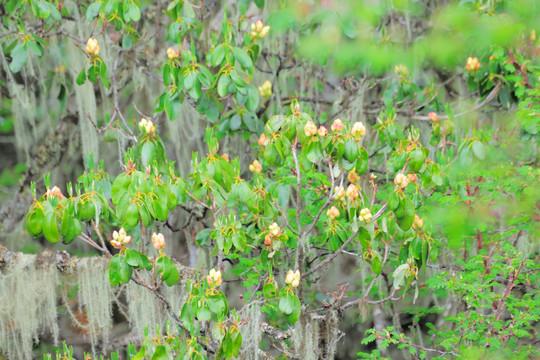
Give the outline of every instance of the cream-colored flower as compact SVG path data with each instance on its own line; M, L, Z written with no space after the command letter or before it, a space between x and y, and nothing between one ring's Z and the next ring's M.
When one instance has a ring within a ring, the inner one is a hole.
M86 51L89 55L94 56L98 56L99 54L100 49L99 46L97 39L91 37L87 40L86 47Z
M335 197L338 200L343 201L345 197L345 190L343 186L339 186L334 189Z
M258 89L260 96L264 98L268 98L272 96L272 83L270 80L266 80L262 85L258 87Z
M343 127L342 121L340 119L336 119L331 126L331 130L336 131L336 132L341 130Z
M207 276L207 281L209 286L212 287L219 287L222 283L222 277L220 269L216 271L213 267Z
M479 70L481 65L477 57L468 57L465 69L472 72Z
M355 136L364 137L366 133L366 129L365 125L361 122L355 122L351 130L351 135Z
M269 226L269 230L272 235L276 237L280 235L281 231L280 227L274 222L274 223Z
M254 38L258 37L259 38L264 38L270 30L270 26L264 26L264 23L260 19L255 22L251 24L251 36Z
M367 208L365 208L360 211L360 217L359 215L360 220L361 220L367 223L371 221L372 219L372 215L369 209Z
M164 240L164 235L161 233L157 234L154 232L151 238L153 243L154 248L158 250L163 249L166 245L165 238Z
M328 135L328 131L325 127L321 125L318 130L318 135L322 137L324 137Z
M260 173L262 170L262 166L258 160L254 160L252 164L249 165L249 170L252 172L256 173Z
M172 46L167 49L167 54L168 58L172 60L173 59L178 58L179 54L178 50L177 52Z
M315 136L317 133L317 128L315 124L311 121L308 121L304 127L305 135L309 137L310 136Z
M264 133L262 133L259 138L258 141L258 145L261 146L265 146L267 145L269 141L267 137Z
M346 194L350 201L355 201L359 196L359 190L357 186L353 184L350 184L347 189L346 192Z
M294 288L298 287L301 277L299 270L297 270L294 272L291 270L290 269L287 273L286 279L285 282L290 285Z
M115 247L118 248L122 248L123 246L128 244L131 240L131 236L127 236L126 232L124 228L122 228L118 231L114 231L113 234L113 240L111 240L111 244Z
M338 217L339 217L340 213L338 208L335 206L333 206L327 210L327 214L332 220Z
M356 174L355 169L352 169L349 173L347 179L352 183L356 183L360 178L358 174Z
M394 179L394 184L397 186L401 185L406 178L406 176L402 173L401 172L397 174L396 175Z

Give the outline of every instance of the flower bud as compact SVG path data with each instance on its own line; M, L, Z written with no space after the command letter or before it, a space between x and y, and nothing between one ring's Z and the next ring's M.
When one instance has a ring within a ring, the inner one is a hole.
M272 235L269 233L267 233L265 237L264 244L266 246L271 246L273 241Z
M309 136L313 136L317 134L317 130L316 126L312 121L308 121L304 127L305 135L309 137Z
M400 186L405 179L405 175L401 172L397 174L394 179L394 184L399 186L399 184Z
M98 56L99 54L100 49L99 46L97 39L91 37L87 40L86 47L86 51L89 55L94 56Z
M332 220L338 217L339 217L340 213L337 207L336 206L332 206L331 208L327 210L327 214Z
M371 221L372 219L372 215L369 209L367 208L365 208L360 211L360 217L359 215L360 220L361 220L367 223Z
M266 80L258 89L260 96L264 98L268 98L272 96L272 84L270 80Z
M428 115L429 119L434 122L436 122L440 119L439 118L438 114L434 112L430 112Z
M336 132L342 130L343 126L343 125L340 119L336 119L331 126L331 130L336 131Z
M61 191L58 187L59 186L54 186L52 189L48 189L46 193L47 200L48 199L51 197L58 197L59 201L60 200L64 197Z
M179 56L179 52L174 49L173 47L169 47L167 50L167 54L168 58L172 60L173 59L177 58Z
M357 186L353 184L350 184L347 189L346 194L350 201L355 201L359 196L359 190Z
M480 69L481 64L479 62L477 57L468 57L465 69L468 71L474 72Z
M276 237L280 235L281 231L280 227L274 222L273 224L269 226L269 230L272 235Z
M291 271L293 270L288 270L285 282L290 285L294 288L298 287L300 280L301 276L299 270L296 270L296 272Z
M220 156L220 157L227 161L227 162L231 162L230 161L228 153L225 153Z
M210 287L218 287L222 284L222 280L221 271L219 270L216 271L213 267L207 276L207 282Z
M360 178L358 174L356 174L355 169L352 169L349 173L347 179L352 183L356 183Z
M249 170L252 172L256 173L260 173L262 170L262 166L258 160L254 160L252 164L249 165Z
M258 145L261 146L266 146L268 144L268 140L267 136L263 133L262 133L259 138L258 141Z
M166 245L164 237L164 235L160 233L158 234L157 234L154 232L151 238L153 243L154 248L158 250L163 249Z
M318 134L320 137L324 137L328 135L328 131L324 126L320 126L318 130Z
M532 30L530 36L529 40L531 41L535 41L536 39L536 31L534 30Z
M415 216L413 224L413 228L418 230L422 228L423 226L423 218L420 218L416 213Z
M364 137L366 133L366 128L362 122L355 122L351 130L351 135L355 136Z
M343 201L345 197L345 191L343 187L344 186L339 186L334 189L335 197L338 200Z

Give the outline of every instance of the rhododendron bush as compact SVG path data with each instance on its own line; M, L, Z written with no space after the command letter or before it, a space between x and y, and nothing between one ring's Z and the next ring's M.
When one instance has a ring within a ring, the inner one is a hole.
M0 85L0 132L4 171L1 212L4 232L0 254L0 316L0 358L91 359L315 359L534 358L539 356L539 226L540 192L537 143L540 120L540 41L537 36L540 5L532 0L408 1L171 1L107 0L103 1L9 0L0 3Z

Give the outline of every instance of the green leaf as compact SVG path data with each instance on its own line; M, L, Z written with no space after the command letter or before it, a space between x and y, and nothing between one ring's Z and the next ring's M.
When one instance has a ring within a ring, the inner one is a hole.
M76 80L77 85L83 85L85 83L86 79L86 70L87 69L83 68L77 77Z
M33 236L37 236L42 233L42 228L44 219L44 215L42 210L39 206L35 206L27 215L25 221L25 226L28 232Z
M249 69L253 67L253 63L252 60L247 53L243 50L237 47L233 47L233 52L238 63L245 69Z
M355 162L358 157L359 153L358 145L355 140L349 139L345 144L345 149L344 156L347 161L351 162Z
M410 167L413 172L418 172L421 168L424 163L425 159L425 155L422 149L417 148L409 153L409 163Z
M100 9L103 3L101 1L97 1L88 6L86 13L86 18L88 22L92 22L95 17L98 16Z
M306 157L310 162L314 163L322 159L323 155L321 144L319 141L312 141L308 146Z
M248 110L253 113L256 111L259 103L259 94L258 89L254 86L251 85L247 87L247 97L245 105Z
M46 212L45 217L43 223L43 233L45 237L49 242L54 243L58 242L60 237L58 226L56 220L56 216L53 209L52 211Z
M406 263L401 265L396 268L393 274L393 287L395 290L399 290L405 283L405 274L408 269L409 269L409 265Z
M127 34L123 36L122 43L122 48L126 50L130 50L132 47L133 43L133 39L131 35L129 34Z
M211 318L211 312L208 307L204 306L203 306L199 308L197 312L197 319L200 321L209 321Z
M130 203L130 204L127 209L126 214L126 222L129 227L135 227L139 222L139 214L137 205L134 203Z
M141 13L139 8L136 4L132 3L131 3L129 7L129 11L130 17L132 20L136 22L140 20L141 16Z
M9 66L12 72L16 73L20 71L25 64L27 60L27 51L26 46L22 44L19 44L12 50L11 55L12 59Z
M485 158L485 149L484 144L478 141L474 141L472 145L473 152L476 157L481 160L484 160Z
M152 141L148 141L143 144L141 148L141 161L143 166L146 167L152 164L156 158L157 151L156 148L155 143Z
M222 74L218 81L217 87L218 93L220 97L224 97L228 92L228 88L231 81L230 76L226 74Z
M280 297L279 305L278 306L280 312L286 315L288 315L292 313L295 307L295 296L287 291L287 292Z
M225 49L222 45L218 45L214 50L212 53L211 58L211 62L214 67L220 66L225 56Z
M161 255L157 260L156 265L157 271L161 274L161 278L169 287L177 283L179 279L179 273L177 268L173 261L169 257L165 255Z
M167 350L165 346L163 345L158 345L152 356L151 360L168 360Z

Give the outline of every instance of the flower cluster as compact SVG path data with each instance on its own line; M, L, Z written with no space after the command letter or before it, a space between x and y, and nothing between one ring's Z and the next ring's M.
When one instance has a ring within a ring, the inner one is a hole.
M270 80L266 80L258 89L260 96L264 98L268 98L272 96L272 84Z
M220 269L216 271L214 268L212 268L206 278L207 280L208 285L213 288L215 287L219 287L222 283L222 277Z
M126 232L123 227L118 231L114 231L113 234L113 238L110 242L115 248L119 249L128 244L131 240L131 236L127 236Z
M347 186L346 194L349 200L349 201L353 202L357 200L360 194L359 188L355 185L353 184L349 184L348 188Z
M318 131L316 126L312 121L308 121L305 126L304 129L305 135L308 137L317 135Z
M167 49L167 55L170 60L175 59L179 57L179 52L176 50L175 50L172 46Z
M159 250L163 249L166 245L165 238L164 240L164 235L161 233L157 234L154 232L151 237L153 245L155 249Z
M263 167L262 166L258 160L254 160L252 164L249 165L249 170L252 172L256 173L260 173L261 172Z
M59 186L54 186L52 189L48 189L46 193L47 200L48 199L52 197L57 197L61 200L64 197L61 191L58 187Z
M320 137L324 137L328 135L328 131L325 127L321 125L318 130L319 131L317 131Z
M291 286L293 288L294 288L298 287L300 282L301 276L299 270L296 270L294 273L292 270L288 270L285 282Z
M359 219L367 223L371 221L372 219L372 215L369 209L367 208L361 209Z
M138 125L141 130L150 135L154 134L155 132L155 126L151 120L148 120L144 118L142 118Z
M251 34L252 38L264 38L270 30L270 26L264 26L264 23L260 19L253 23L251 25Z
M331 130L335 132L341 131L343 127L343 124L341 120L339 119L335 119L331 126Z
M355 122L351 130L351 135L355 137L357 136L361 138L365 136L366 133L366 129L365 125L361 122Z
M337 207L335 206L333 206L327 210L327 214L332 220L338 217L339 217L340 213Z
M274 221L269 227L269 231L266 235L265 238L264 243L266 246L270 246L273 244L273 240L280 237L282 233L280 227Z
M262 132L258 140L258 145L261 146L266 146L268 144L269 140L267 136L263 133Z
M474 72L480 69L481 64L480 63L477 57L469 57L468 56L467 61L465 68L468 71Z
M412 174L404 175L402 172L398 173L394 179L394 183L396 186L400 186L401 189L405 189L410 182L413 181L413 182L417 180L417 176L416 174Z
M100 48L97 39L91 37L87 40L86 47L86 51L89 55L94 56L98 56L99 54Z

